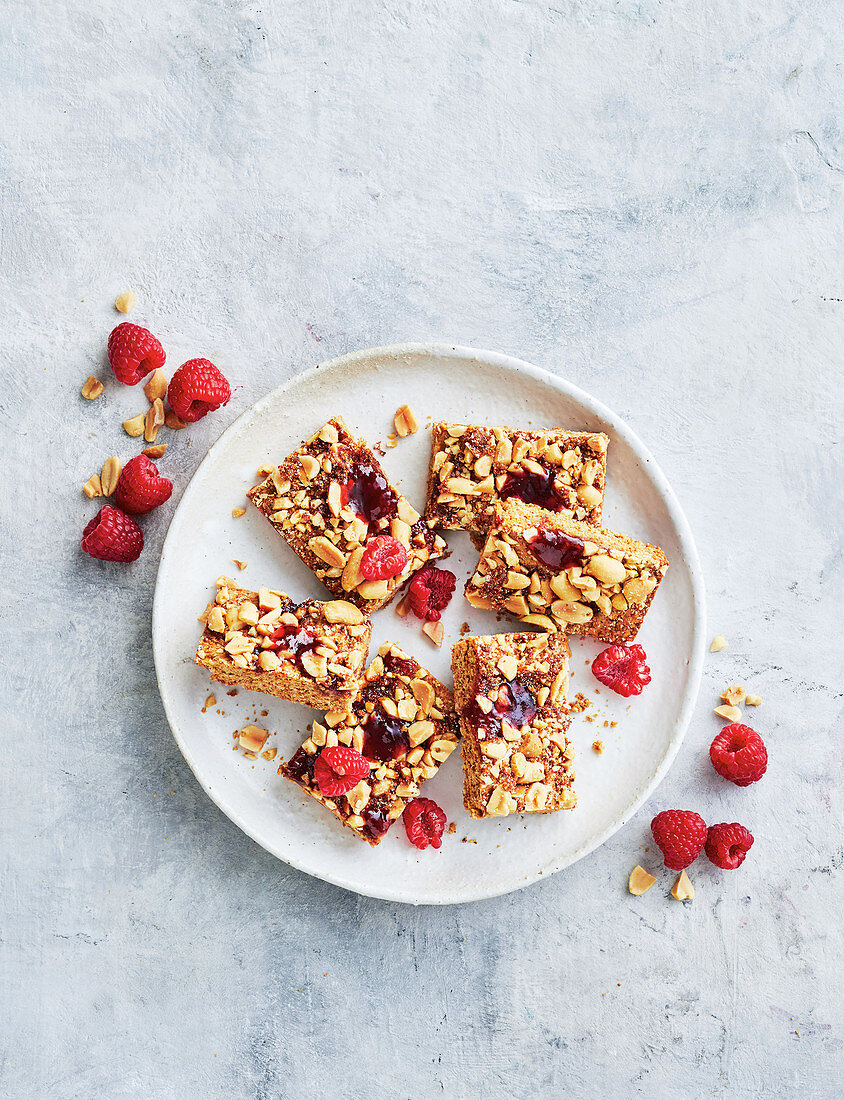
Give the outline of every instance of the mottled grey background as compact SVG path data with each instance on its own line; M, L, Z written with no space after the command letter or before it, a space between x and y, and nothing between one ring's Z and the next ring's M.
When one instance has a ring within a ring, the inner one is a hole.
M10 1097L675 1097L838 1096L841 1082L840 855L840 444L844 205L842 25L840 5L809 0L597 0L554 4L497 0L330 0L32 4L9 0L0 14L2 223L3 651L1 1094ZM313 362L367 345L440 337L518 354L572 379L621 413L653 449L688 512L706 571L711 634L725 632L731 647L708 661L697 713L673 771L646 808L602 849L570 870L521 893L464 908L416 909L356 897L285 868L242 835L201 792L172 742L157 693L150 651L150 601L169 507L145 521L149 549L129 570L90 561L76 547L94 507L79 486L110 452L131 453L118 423L137 410L137 396L113 386L92 406L78 398L82 380L103 370L116 293L136 291L137 313L164 340L171 363L210 354L239 388L229 407L181 435L162 464L180 493L212 439L260 394ZM742 819L757 844L738 873L695 864L696 901L684 907L667 897L671 875L638 900L624 890L656 809L695 806L711 821ZM738 680L765 696L755 717L772 753L766 780L744 792L717 779L706 760L718 691Z

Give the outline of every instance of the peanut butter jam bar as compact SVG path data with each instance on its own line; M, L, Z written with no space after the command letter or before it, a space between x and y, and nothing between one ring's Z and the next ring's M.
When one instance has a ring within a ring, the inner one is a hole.
M570 723L566 702L569 674L570 649L564 634L515 633L462 639L453 647L452 658L456 701L463 738L464 806L474 819L518 813L548 813L575 807L577 800L573 790L573 749L566 736Z
M607 436L602 433L565 431L559 428L529 431L436 422L432 427L432 450L429 474L426 518L433 527L487 532L493 524L496 503L513 498L599 526L606 478Z
M246 495L330 592L352 602L369 614L388 602L398 589L426 562L443 556L447 549L444 540L430 529L410 503L391 486L377 459L364 440L354 440L341 417L332 418ZM397 575L385 578L368 579L361 570L361 561L368 545L379 535L391 536L403 545L408 560Z
M372 626L361 610L343 599L324 603L310 600L298 605L285 594L263 588L256 592L238 587L233 579L223 576L218 579L215 603L209 605L202 618L206 625L196 653L195 663L208 669L213 680L269 694L317 709L348 710L362 683Z
M326 806L340 821L372 846L378 845L394 821L400 817L408 801L416 797L424 781L434 776L456 747L459 739L459 725L451 692L395 644L385 643L365 674L365 682L349 714L327 713L323 723L313 722L313 732L289 761L282 764L278 771ZM323 748L338 745L352 746L370 762L370 775L346 794L331 798L322 795L314 775L314 764Z
M497 512L496 526L487 537L476 572L466 585L466 599L475 607L509 611L523 622L546 630L593 636L608 642L632 642L669 563L662 550L629 537L560 516L554 516L536 506L508 500Z

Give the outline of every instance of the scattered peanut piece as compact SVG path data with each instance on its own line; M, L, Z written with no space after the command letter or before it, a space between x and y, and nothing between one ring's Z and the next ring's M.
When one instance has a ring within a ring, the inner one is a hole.
M714 708L714 713L725 719L727 722L737 722L742 718L742 713L738 707L727 705L724 705Z
M394 419L394 423L397 435L402 438L416 433L419 427L417 419L408 405L404 403L396 412Z
M187 423L181 420L171 409L166 409L164 423L167 428L174 430L180 430L186 427Z
M232 514L233 518L241 518L246 513L246 509L241 507L236 507L232 509Z
M592 747L595 752L600 755L604 752L604 742L600 740L596 740L592 743Z
M720 697L725 703L735 707L740 705L745 700L746 691L744 687L740 685L733 685L728 687L721 693Z
M646 892L656 881L656 877L652 875L640 865L636 865L631 872L628 881L628 889L631 894L635 896L639 896Z
M728 643L726 639L722 634L718 634L714 638L710 646L710 652L719 652L727 647Z
M760 695L752 694L747 694L745 698L745 704L748 706L757 706L761 705L762 701L762 697Z
M406 593L395 607L396 613L401 617L405 617L408 613L410 609L409 593Z
M444 628L441 622L424 622L422 630L436 646L441 647L444 639Z
M233 563L237 565L240 570L244 570L247 566L247 564L245 561L241 561L237 559L232 559Z
M269 736L269 731L260 727L253 725L247 725L240 730L238 736L238 743L241 749L247 752L256 753L260 752Z
M139 413L138 415L123 422L123 428L130 437L136 438L143 434L145 423L145 413Z
M163 400L167 391L167 379L162 369L158 367L144 386L144 392L151 405L157 399Z
M154 443L159 429L165 422L165 417L162 398L156 398L153 402L149 410L146 415L144 423L144 440L149 443Z
M104 384L93 376L89 376L83 385L81 390L81 394L85 399L92 400L100 396L104 390Z
M117 297L114 304L116 309L123 314L127 314L131 312L135 306L136 302L136 297L134 293L130 291L121 294Z
M263 479L271 475L275 468L273 464L269 463L265 463L258 466L256 473L258 477Z
M448 831L449 835L453 835L456 831L457 826L455 822L451 822L448 826Z
M122 464L116 455L107 458L102 468L100 479L102 494L107 497L111 496L115 491L122 469Z
M262 752L261 755L265 760L272 761L276 756L278 751L276 747L272 747Z
M680 874L671 890L671 895L677 900L692 900L695 896L695 890L685 870L682 870Z
M215 695L212 693L207 696L204 705L202 709L202 713L206 713L207 709L215 706L217 701Z
M90 499L102 496L103 494L100 476L94 473L83 486L83 493Z
M168 445L165 443L163 444L157 444L143 449L141 453L152 459L156 459L162 457L166 450Z

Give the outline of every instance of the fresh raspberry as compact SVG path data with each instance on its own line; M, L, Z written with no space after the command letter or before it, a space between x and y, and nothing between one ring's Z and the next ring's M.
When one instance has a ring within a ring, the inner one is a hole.
M370 775L370 763L355 749L344 746L333 746L322 749L314 764L314 777L323 796L334 797L347 794L362 780Z
M230 385L218 368L207 359L194 359L186 362L177 369L170 380L167 392L168 401L173 412L186 423L197 422L207 414L227 404L231 395Z
M417 849L424 850L430 845L439 850L446 823L446 815L434 800L419 796L408 803L403 813L403 821L408 839Z
M380 535L368 541L360 564L361 573L369 580L378 580L391 578L401 573L408 560L407 552L403 544L393 537L386 535Z
M759 734L749 726L738 723L730 723L724 727L712 742L709 752L712 765L721 776L741 787L745 787L759 780L765 773L767 765L767 750Z
M441 611L445 609L450 601L456 586L456 575L448 570L440 569L432 565L426 565L415 574L408 589L408 597L410 608L418 618L429 621L440 621Z
M84 551L94 558L111 561L130 562L135 561L140 555L144 544L143 533L135 521L116 508L105 504L84 529L81 546Z
M651 680L650 670L646 662L646 655L641 645L626 646L617 644L608 647L599 654L592 663L592 672L600 682L615 692L625 697L641 694L642 690Z
M705 852L710 861L722 869L736 869L741 865L754 842L752 834L741 823L718 823L709 828L705 845Z
M707 838L707 828L703 819L696 812L680 810L668 810L657 814L651 822L651 829L654 840L662 852L665 866L673 870L680 871L690 865L698 856L703 848Z
M133 515L146 514L170 498L172 491L172 482L168 479L160 476L157 467L147 456L140 454L128 461L122 470L115 491L115 503L124 511Z
M127 385L135 385L148 374L164 365L166 356L160 341L147 329L128 322L122 322L111 333L108 340L108 358L114 374L119 381Z

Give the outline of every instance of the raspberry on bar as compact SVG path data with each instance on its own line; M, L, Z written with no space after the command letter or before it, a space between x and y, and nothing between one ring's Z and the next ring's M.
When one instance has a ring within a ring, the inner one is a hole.
M434 776L456 747L459 739L459 727L451 692L395 644L384 643L366 673L365 681L348 714L327 713L323 722L313 722L312 733L290 760L280 766L279 772L322 803L349 829L375 847L409 802L417 796L424 781ZM332 797L321 793L318 762L324 749L339 745L352 748L368 762L371 773L346 793Z
M464 806L474 819L526 813L546 813L575 808L573 750L566 736L570 723L566 700L569 675L570 649L564 633L545 634L517 633L460 639L452 651L455 697L463 738Z
M298 605L285 594L262 588L257 593L237 586L233 579L223 576L218 579L216 598L202 617L206 626L196 652L195 663L208 669L213 680L269 694L316 709L348 710L362 683L372 626L361 610L343 599L324 603L310 600Z
M628 643L636 636L669 562L662 550L629 537L561 516L553 516L536 506L510 500L497 508L496 526L487 537L476 572L466 585L465 596L474 607L508 611L524 622L548 630L591 636L613 643Z
M599 526L606 478L607 436L602 433L556 429L527 431L436 422L432 427L432 446L426 518L432 526L447 529L463 529L486 533L492 526L497 502L513 498Z
M353 439L341 417L334 417L246 494L329 591L357 605L368 614L383 606L421 566L446 554L446 542L423 521L417 511L391 485L366 441Z

